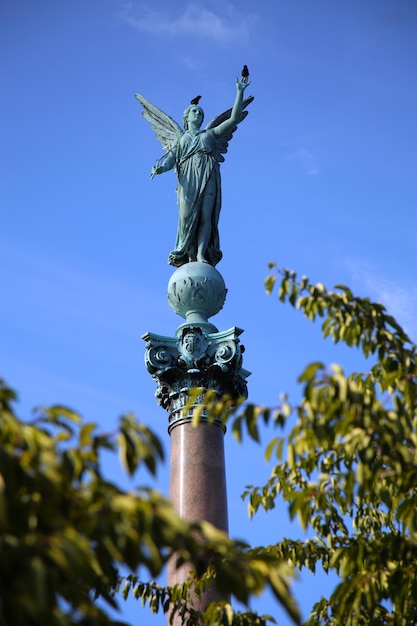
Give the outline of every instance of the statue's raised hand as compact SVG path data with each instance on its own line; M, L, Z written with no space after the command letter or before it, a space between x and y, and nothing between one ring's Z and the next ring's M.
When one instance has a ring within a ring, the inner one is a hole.
M238 92L242 92L243 93L247 86L251 84L250 83L247 78L243 77L240 79L236 78L236 87Z

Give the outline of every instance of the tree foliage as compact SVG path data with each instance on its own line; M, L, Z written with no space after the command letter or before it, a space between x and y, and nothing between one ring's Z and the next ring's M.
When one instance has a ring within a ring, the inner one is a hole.
M80 624L87 626L116 625L121 623L109 617L105 604L117 609L116 593L120 588L125 598L130 589L154 612L171 608L173 615L179 611L188 625L197 624L199 616L186 605L187 586L167 590L140 581L138 574L145 578L158 576L170 557L191 564L202 588L213 580L227 597L229 593L243 603L268 586L296 620L298 616L295 604L289 593L287 581L289 566L266 552L258 553L242 543L235 542L206 522L188 523L175 515L169 502L156 491L142 487L126 492L103 475L102 451L118 452L127 472L131 475L144 465L153 474L163 455L161 444L155 434L131 415L122 416L114 433L98 434L94 423L83 423L78 413L61 406L38 410L31 423L18 419L13 410L14 392L2 382L0 388L0 625L61 626ZM230 604L226 603L219 607L207 607L206 624L249 624L249 618L234 612ZM131 572L123 579L119 574L119 567Z
M326 571L335 571L340 581L327 598L323 597L316 603L306 624L358 625L365 624L412 624L417 622L417 388L416 347L399 325L380 304L356 296L344 285L329 291L321 284L312 284L304 276L299 282L294 271L273 272L265 281L269 294L277 286L279 299L299 310L312 321L321 318L323 335L360 349L371 362L366 372L354 372L347 375L340 366L314 363L307 366L298 381L303 385L301 403L292 407L285 397L277 410L257 408L258 418L254 420L255 408L251 407L234 418L233 431L238 433L242 423L249 421L248 433L256 436L256 423L259 419L276 426L290 425L289 434L272 438L264 452L268 460L275 457L277 462L266 485L247 489L249 515L255 514L259 507L269 510L285 502L292 518L297 517L302 527L315 533L308 541L285 539L278 541L275 547L277 558L286 558L297 569L307 568L314 573L318 564Z
M263 626L274 618L234 610L228 601L208 606L201 617L187 602L189 584L169 589L146 580L158 576L169 557L192 563L195 573L192 581L195 592L214 582L222 592L245 602L269 587L295 623L302 623L288 584L292 573L298 570L336 572L338 581L327 597L318 598L305 624L342 626L417 624L417 424L416 347L382 305L354 296L346 286L337 286L332 292L288 270L279 271L273 266L265 284L269 294L276 289L280 300L296 309L313 321L320 319L324 336L360 349L369 364L366 372L345 373L341 366L311 362L300 375L301 400L293 405L285 395L277 408L246 404L236 408L231 400L207 394L205 408L209 420L222 418L238 441L246 434L257 442L261 423L271 428L271 437L265 448L265 458L274 465L266 485L247 487L245 494L250 515L284 506L309 534L306 540L277 537L276 544L254 548L234 541L205 523L189 524L175 516L168 502L159 493L142 487L128 493L103 476L101 452L119 453L128 475L146 468L154 474L163 453L158 437L131 415L123 416L115 433L101 434L72 411L60 406L38 411L31 423L19 420L12 409L13 393L4 383L0 389L0 625L84 625L118 624L107 615L105 604L117 607L117 591L125 598L131 593L153 612L170 610L182 616L185 625ZM195 412L194 423L202 419L200 410Z

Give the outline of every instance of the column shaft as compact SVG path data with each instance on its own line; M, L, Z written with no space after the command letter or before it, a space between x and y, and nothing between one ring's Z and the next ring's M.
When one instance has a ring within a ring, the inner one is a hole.
M194 428L188 419L174 427L171 431L170 484L170 498L178 515L188 521L205 520L224 531L228 532L227 500L224 449L224 432L220 426L202 421L198 427ZM191 568L186 564L176 570L174 559L168 565L168 585L181 584L187 579ZM209 602L220 600L222 596L214 589L210 589L199 597L193 597L192 602L193 608L202 611ZM174 626L182 624L179 617Z

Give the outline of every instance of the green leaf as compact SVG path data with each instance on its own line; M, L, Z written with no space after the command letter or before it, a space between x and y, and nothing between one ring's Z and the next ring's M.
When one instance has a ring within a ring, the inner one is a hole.
M324 370L324 364L320 362L313 362L307 366L299 377L297 382L307 382L312 380L316 375L318 371L323 370Z
M88 445L91 445L92 441L91 434L94 430L96 427L96 425L92 423L88 423L90 424L84 424L81 429L79 438L81 447L84 447Z

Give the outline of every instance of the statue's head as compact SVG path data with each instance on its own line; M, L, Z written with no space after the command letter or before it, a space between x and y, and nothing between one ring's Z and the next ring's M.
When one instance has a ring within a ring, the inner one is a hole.
M189 118L194 122L200 127L203 122L204 118L204 113L203 109L199 106L195 104L190 104L185 110L183 114L183 128L188 131L189 125Z

